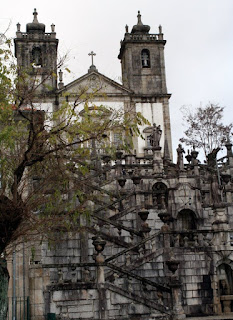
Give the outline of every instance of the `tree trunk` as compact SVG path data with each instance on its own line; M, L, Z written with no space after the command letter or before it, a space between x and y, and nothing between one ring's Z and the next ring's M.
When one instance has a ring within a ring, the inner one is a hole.
M9 274L7 268L7 264L5 259L1 258L0 259L0 320L5 320L7 319L8 303L8 290Z

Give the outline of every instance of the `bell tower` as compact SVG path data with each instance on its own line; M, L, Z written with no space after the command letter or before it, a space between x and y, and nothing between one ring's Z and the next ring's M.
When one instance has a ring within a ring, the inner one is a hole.
M16 38L14 39L15 47L15 55L17 59L17 64L19 69L29 74L32 79L36 79L37 83L40 83L37 92L41 93L45 93L52 92L57 89L57 80L55 75L57 74L57 54L58 38L56 40L55 25L51 24L51 32L47 33L45 31L45 26L43 23L39 23L37 16L39 16L35 8L32 16L34 15L33 22L26 25L26 32L21 32L19 22L17 26Z
M172 158L171 131L170 126L169 99L171 95L167 93L164 56L164 49L166 42L163 37L162 28L160 25L158 34L149 33L151 27L142 23L140 11L138 11L137 20L138 18L137 24L133 26L133 27L130 33L127 25L123 41L121 41L121 45L120 52L118 57L121 61L122 75L122 79L123 85L132 91L131 101L136 107L136 111L140 111L152 124L160 125L163 132L161 141L161 145L163 154L165 149L168 150L170 159ZM139 141L138 149L140 149L139 153L142 153L143 146L146 147L145 143ZM146 133L144 139L147 139ZM167 148L163 148L165 144Z

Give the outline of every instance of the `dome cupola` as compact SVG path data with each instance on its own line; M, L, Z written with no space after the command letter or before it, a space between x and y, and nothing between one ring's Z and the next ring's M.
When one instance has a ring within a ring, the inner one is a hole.
M132 33L142 34L143 33L149 33L150 29L150 26L146 25L143 24L141 20L141 15L139 10L138 12L138 16L137 14L138 21L137 25L134 25L131 32Z
M38 14L35 8L33 13L34 17L34 18L32 23L28 23L26 26L26 32L29 33L44 33L45 31L45 25L43 23L39 23L37 17Z

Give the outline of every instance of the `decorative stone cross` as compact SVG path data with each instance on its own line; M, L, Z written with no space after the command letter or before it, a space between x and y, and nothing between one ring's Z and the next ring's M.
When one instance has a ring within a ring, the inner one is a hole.
M94 65L93 62L93 57L96 56L96 52L95 54L92 50L88 55L91 56L92 61L92 65Z

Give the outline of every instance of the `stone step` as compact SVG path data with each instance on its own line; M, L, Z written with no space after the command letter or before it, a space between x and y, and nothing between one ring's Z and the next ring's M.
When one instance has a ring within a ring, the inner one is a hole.
M231 320L233 320L233 313L226 315L206 316L208 317L187 317L187 320L228 320L226 319Z

